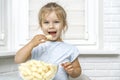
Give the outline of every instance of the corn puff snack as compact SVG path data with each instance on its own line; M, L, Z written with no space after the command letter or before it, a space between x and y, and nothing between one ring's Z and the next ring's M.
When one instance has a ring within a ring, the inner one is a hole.
M52 40L52 35L46 35L47 40Z
M43 62L44 61L31 60L24 63L21 63L19 67L19 71L21 76L23 79L24 80L50 80L54 77L57 70L57 66L47 63Z

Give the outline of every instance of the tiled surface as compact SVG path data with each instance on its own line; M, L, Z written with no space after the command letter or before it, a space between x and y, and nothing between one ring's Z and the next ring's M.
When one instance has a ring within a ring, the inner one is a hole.
M12 72L0 75L0 80L22 80L20 77L18 72L16 71L14 72ZM76 78L71 78L68 80L90 80L86 75L82 74L80 77Z
M20 77L18 72L16 71L14 72L7 73L3 74L0 74L0 80L22 80Z
M0 57L0 74L5 73L17 71L18 66L14 61L14 56L8 56L4 57Z

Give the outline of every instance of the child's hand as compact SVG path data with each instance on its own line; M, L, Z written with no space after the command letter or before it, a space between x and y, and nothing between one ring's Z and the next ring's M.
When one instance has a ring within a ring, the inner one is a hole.
M41 43L44 43L47 39L45 36L45 35L40 34L35 36L34 37L31 41L30 43L35 47Z
M71 62L65 62L67 63L62 63L62 65L65 71L70 75L74 72L74 69Z

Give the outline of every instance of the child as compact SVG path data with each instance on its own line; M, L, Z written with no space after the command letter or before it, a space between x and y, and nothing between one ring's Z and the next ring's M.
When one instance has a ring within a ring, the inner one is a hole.
M53 80L68 80L68 75L74 78L78 77L81 74L81 68L78 59L79 52L77 48L67 43L64 42L61 37L63 32L65 32L65 30L67 29L66 13L65 10L60 5L56 4L57 3L51 2L47 4L41 8L40 12L39 12L39 23L41 27L41 29L45 35L41 34L35 36L28 44L26 44L23 48L20 49L20 50L16 53L15 60L16 63L21 63L26 61L31 58L31 59L41 60L45 62L52 63L58 65L58 70L54 79ZM52 36L52 39L48 41L45 35L51 35Z

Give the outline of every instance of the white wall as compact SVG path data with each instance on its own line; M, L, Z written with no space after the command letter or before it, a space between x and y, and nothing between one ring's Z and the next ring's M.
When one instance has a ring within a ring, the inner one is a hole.
M90 77L91 79L92 80L120 80L120 73L119 75L120 71L120 57L116 55L81 55L80 58L81 65L83 70L83 74L84 73Z
M109 55L111 54L101 55L97 54L95 55L91 54L87 55L88 54L82 54L82 56L81 54L79 58L83 71L83 73L87 75L92 79L90 80L120 80L120 55L111 55L113 54ZM120 0L104 0L104 45L106 49L109 48L113 48L113 49L117 47L118 49L120 46ZM17 66L14 62L14 57L12 56L10 57L5 57L1 58L0 56L0 74L9 73L9 72L16 71L17 70ZM2 80L1 77L0 80Z
M119 50L120 46L120 0L104 0L104 44L105 48L112 48L113 49L118 48Z
M81 65L84 73L88 75L93 80L120 80L120 55L81 55L80 58ZM120 0L104 0L104 12L103 10L104 18L104 45L105 49L109 49L109 48L111 49L120 48Z

